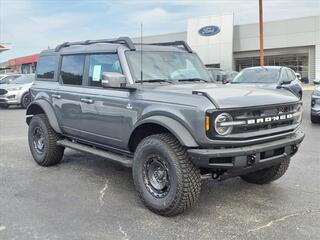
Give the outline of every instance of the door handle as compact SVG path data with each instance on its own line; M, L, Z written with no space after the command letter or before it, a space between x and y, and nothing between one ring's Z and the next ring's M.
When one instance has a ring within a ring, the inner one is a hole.
M52 94L52 98L61 99L61 95L57 94Z
M81 98L80 101L88 104L93 104L94 102L94 100L89 98Z

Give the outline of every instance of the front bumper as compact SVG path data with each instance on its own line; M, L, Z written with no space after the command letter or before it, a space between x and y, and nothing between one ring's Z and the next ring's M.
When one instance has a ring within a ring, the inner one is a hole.
M300 131L296 131L295 133L285 138L278 140L248 146L231 148L211 149L188 149L188 153L193 163L200 168L211 169L217 169L237 171L243 172L257 169L261 169L270 166L275 165L280 162L291 157L296 153L300 143L303 141L305 134Z
M0 95L0 105L11 105L20 104L21 100L21 93L18 91L10 91L4 95Z

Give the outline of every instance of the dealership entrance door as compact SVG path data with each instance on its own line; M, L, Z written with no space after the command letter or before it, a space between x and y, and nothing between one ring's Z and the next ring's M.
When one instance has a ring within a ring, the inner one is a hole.
M309 65L309 58L308 53L303 53L301 54L291 54L281 55L265 56L265 65L268 66L283 66L288 67L292 69L296 72L301 74L302 78L309 79L308 73ZM259 66L260 64L259 56L256 57L238 58L235 59L235 63L236 71L240 71L243 69L248 67Z

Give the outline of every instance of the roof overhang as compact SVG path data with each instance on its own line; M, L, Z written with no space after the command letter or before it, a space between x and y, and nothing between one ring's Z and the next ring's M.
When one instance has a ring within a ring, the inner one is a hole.
M4 44L0 44L0 53L4 51L10 50L10 47L9 46Z

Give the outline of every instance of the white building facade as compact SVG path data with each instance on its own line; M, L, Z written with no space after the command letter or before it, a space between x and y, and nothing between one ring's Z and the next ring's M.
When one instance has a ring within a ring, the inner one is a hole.
M153 42L161 42L182 40L186 41L208 67L218 67L227 70L235 70L239 71L244 68L259 65L259 23L240 25L233 25L233 14L224 14L217 16L207 16L189 20L186 32L148 36L144 36L144 42L148 43ZM264 35L265 65L275 65L286 66L291 68L309 80L320 79L320 16L315 16L268 22L264 22ZM211 34L204 31L205 35L201 34L201 29L214 26L217 31ZM133 40L139 43L139 37Z

